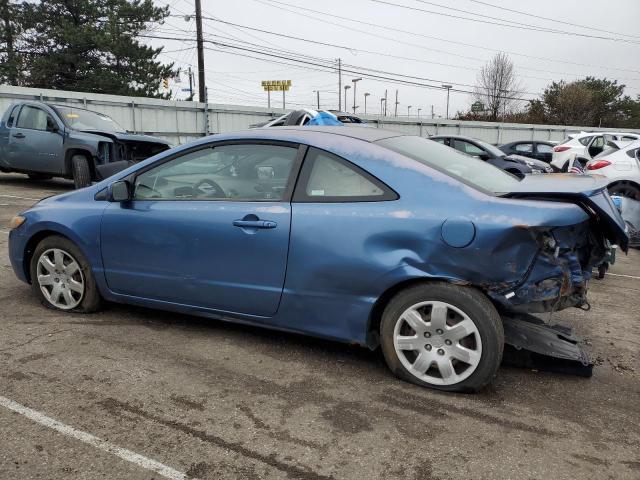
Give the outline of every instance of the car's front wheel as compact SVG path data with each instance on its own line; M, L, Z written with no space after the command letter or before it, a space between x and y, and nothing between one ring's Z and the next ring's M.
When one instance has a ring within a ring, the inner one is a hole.
M74 187L77 189L83 188L91 185L91 172L88 161L86 157L82 155L72 155L71 162L72 176L74 183Z
M30 270L32 287L35 293L47 307L61 310L87 313L100 309L101 299L89 263L78 247L68 239L60 236L50 236L41 241L37 246L31 259Z
M491 382L497 371L501 362L504 343L504 333L501 319L496 309L482 293L472 288L442 283L426 283L406 289L395 296L384 309L380 329L382 349L389 368L399 377L415 384L448 391L478 391Z

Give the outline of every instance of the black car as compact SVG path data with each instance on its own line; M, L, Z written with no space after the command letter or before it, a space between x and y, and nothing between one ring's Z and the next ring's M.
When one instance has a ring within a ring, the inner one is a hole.
M529 174L551 173L553 170L549 165L541 161L516 155L508 155L496 147L490 144L477 139L463 136L451 135L444 135L440 136L431 136L429 139L448 146L462 152L485 161L497 167L520 177Z
M514 154L543 161L547 163L550 163L552 159L553 149L556 144L545 141L517 141L502 145L498 148L508 155Z

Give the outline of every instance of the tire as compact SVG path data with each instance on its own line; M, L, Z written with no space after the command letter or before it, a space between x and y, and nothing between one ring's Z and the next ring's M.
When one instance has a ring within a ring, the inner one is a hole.
M402 291L392 298L383 312L380 329L381 347L387 364L392 372L401 379L419 385L445 391L466 392L475 392L483 388L493 380L501 363L504 344L504 334L502 322L497 311L488 298L474 288L443 283L425 283ZM441 321L430 319L435 308ZM406 319L417 325L415 331L409 324ZM439 325L444 325L444 329L436 329Z
M608 190L610 195L615 195L624 197L640 201L640 188L631 182L625 181L621 181L609 187Z
M99 310L102 304L102 299L99 292L90 266L84 255L76 245L65 237L54 235L45 238L37 246L31 259L30 270L32 289L44 305L52 309L84 313L89 313ZM55 297L54 288L58 288L57 302L53 297ZM47 258L50 263L45 263ZM69 292L69 297L65 292Z
M28 175L29 179L37 181L46 180L52 179L54 177L51 175L36 173L29 173Z
M88 161L86 157L82 155L73 155L71 159L72 176L74 183L74 187L77 189L83 188L91 185L91 172Z
M606 275L608 268L608 264L604 263L598 266L598 274L597 278L600 279L604 279Z

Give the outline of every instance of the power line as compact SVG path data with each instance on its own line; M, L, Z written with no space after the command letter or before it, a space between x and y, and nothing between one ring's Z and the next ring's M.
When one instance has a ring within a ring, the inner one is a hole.
M541 19L564 25L569 25L594 31L635 38L640 38L640 36L600 29L592 26L588 26L569 22L565 20L557 20L553 18L536 15L531 13L508 8L478 0L468 0L471 2L514 13L516 13L530 17Z
M640 73L640 70L626 69L601 65L589 64L535 56L507 50L496 49L425 34L410 31L370 22L354 19L312 9L275 0L252 0L258 3L269 5L291 13L345 29L358 32L378 38L383 38L398 43L468 59L486 62L486 59L459 55L449 51L429 48L416 44L402 41L392 37L381 36L378 32L373 33L312 16L300 12L300 10L314 13L325 16L380 29L443 42L495 52L500 52L532 59L585 67ZM558 72L532 68L528 67L518 66L519 69L555 74L575 76L580 77L585 75L569 74L565 72ZM440 65L464 68L454 65L450 65L433 62ZM620 78L620 80L631 80L635 81L639 79ZM293 7L294 11L282 6Z
M497 22L475 18L464 17L462 16L429 10L394 3L381 0L369 0L372 2L415 11L443 16L446 17L476 22L493 25L539 32L550 33L556 33L566 35L583 37L588 38L600 39L633 44L640 44L640 42L626 39L592 35L575 32L562 31L535 27L530 27Z

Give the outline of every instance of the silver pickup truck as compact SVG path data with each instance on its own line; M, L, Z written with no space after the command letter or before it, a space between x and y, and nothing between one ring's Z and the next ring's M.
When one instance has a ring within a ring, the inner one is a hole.
M34 101L21 101L11 105L0 119L0 171L25 173L34 179L46 179L54 177L72 178L77 189L91 184L92 180L99 180L107 177L135 162L145 159L170 148L168 142L155 137L128 133L107 115L79 108Z

